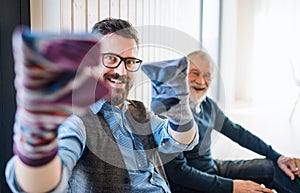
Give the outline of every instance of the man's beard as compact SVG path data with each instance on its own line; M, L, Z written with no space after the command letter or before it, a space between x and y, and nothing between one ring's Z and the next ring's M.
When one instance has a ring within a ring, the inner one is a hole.
M112 88L111 92L111 96L109 100L109 101L112 105L117 106L121 105L127 99L129 92L133 85L133 80L125 76L119 76L115 74L113 75L107 75L107 77L111 76L120 80L123 82L125 82L125 88Z
M190 102L194 104L200 104L206 97L206 93L202 95L199 95L195 93L190 93Z
M125 88L126 89L114 88L113 87L111 94L110 103L115 106L117 106L121 104L127 99L129 91L130 87L129 89L128 83Z
M199 85L191 84L189 84L190 88L190 94L189 99L190 97L190 105L194 106L198 106L206 97L206 94L207 90L205 90L205 92L201 94L199 92L197 95L196 91L194 91L195 88L199 88L200 89L201 87ZM205 87L202 87L202 89L203 88Z

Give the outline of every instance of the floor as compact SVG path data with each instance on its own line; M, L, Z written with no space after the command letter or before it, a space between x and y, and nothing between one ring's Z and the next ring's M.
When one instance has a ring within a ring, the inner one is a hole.
M238 123L251 132L258 136L273 147L277 151L285 155L293 157L300 157L300 100L297 106L293 118L290 122L290 115L294 104L294 101L286 105L277 103L249 104L241 103L236 105L232 108L227 108L225 111L229 118L235 122ZM224 159L249 159L259 157L261 156L243 148L229 140L219 133L214 133L213 138L213 145L212 150L215 158Z

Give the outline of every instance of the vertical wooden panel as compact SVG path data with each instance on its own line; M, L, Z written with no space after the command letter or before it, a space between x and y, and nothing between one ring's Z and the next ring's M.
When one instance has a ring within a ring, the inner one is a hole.
M153 26L156 24L155 21L157 17L157 11L156 7L157 5L156 0L146 0L146 2L144 5L145 16L144 17L144 22L148 24L147 25ZM143 74L142 79L143 77L143 84L144 82L142 89L142 100L145 101L150 104L151 94L151 86L150 88L151 83L149 79L146 75ZM158 51L157 46L158 45L152 44L151 46L147 46L146 53L144 54L147 54L147 57L146 57L148 61L154 61L157 59L157 55L156 51ZM149 40L150 39L153 39L151 31L150 33L147 32ZM156 39L159 37L155 37L154 35L154 39Z
M121 19L128 20L129 9L129 5L128 0L119 0L120 2L120 6L119 8L120 14L119 16Z
M98 0L88 0L87 3L87 13L88 11L87 17L88 21L86 22L88 23L87 27L87 31L89 31L90 32L95 23L99 21L98 14L98 9L99 5L98 4Z
M143 16L144 14L143 20L144 18L143 23L145 25L149 25L150 23L150 19L149 14L150 16L149 10L150 4L150 0L144 0L143 3Z
M43 29L43 1L39 0L31 0L30 3L30 7L31 11L30 16L31 14L31 27L32 31L42 31Z
M141 26L142 34L140 34L141 36L141 42L148 42L149 36L149 31L150 19L153 15L151 15L150 10L150 8L151 0L145 0L141 1L137 0L136 2L137 6L136 11L137 11L136 16L137 21L136 22L138 26ZM141 79L139 90L137 90L137 93L141 93L136 96L140 97L143 102L149 107L150 104L151 94L150 84L151 85L149 78L141 71L140 79ZM141 45L142 58L145 63L151 61L154 57L151 52L151 46L147 45L143 44L145 45Z
M164 3L158 5L157 8L157 9L159 13L159 19L157 21L158 25L163 26L167 26L169 21L167 18L168 14L169 16L169 11L165 11L165 10L169 10L169 6L168 2L164 2ZM163 57L167 55L165 51L165 49L159 52L157 57L158 59L162 59ZM161 38L163 38L162 36Z
M149 18L149 5L150 1L148 0L143 0L142 9L143 19L142 24L143 22L143 26L150 25ZM142 45L141 50L142 48L143 60L145 62L149 62L150 59L149 54L149 46L147 45ZM145 27L142 27L141 37L141 42L148 42L149 37L146 36L147 32L144 31Z
M161 4L160 2L159 4L159 0L154 0L154 1L151 7L150 13L152 13L154 15L153 20L153 25L158 25L158 26L160 25L159 21L161 16L159 8ZM159 49L156 47L154 47L153 53L155 57L155 59L158 59L161 54L159 53L161 53L161 49ZM159 43L160 42L161 36L157 36L156 39Z
M60 3L61 3L60 8L61 18L61 32L64 33L71 33L73 30L73 23L72 18L73 20L73 15L72 9L73 1L71 0L61 0Z
M136 26L142 26L144 22L143 23L144 15L143 9L144 5L144 0L135 0L136 2Z
M60 21L61 23L60 16L61 18L60 11L60 0L43 0L43 31L54 32L60 32L61 26ZM53 10L55 10L54 14L53 11Z
M74 32L85 32L87 30L86 27L86 5L85 0L73 0L74 4L73 5L74 12L73 13L73 18L74 18L73 22L73 26Z
M110 16L114 18L119 18L120 14L120 9L119 0L110 0L110 10L111 8Z
M110 16L110 0L100 0L99 7L100 5L100 20L102 20Z
M155 9L156 1L154 0L148 0L148 10L149 10L148 12L149 24L153 25L154 24L155 24L156 15L155 13Z
M136 0L128 0L129 13L128 14L128 19L130 22L131 23L136 26Z

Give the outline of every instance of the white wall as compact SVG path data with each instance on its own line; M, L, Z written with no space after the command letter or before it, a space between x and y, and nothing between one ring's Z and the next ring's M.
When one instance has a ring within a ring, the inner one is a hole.
M236 71L235 69L237 53L237 22L238 0L227 0L223 2L222 17L221 50L220 67L221 65L220 74L221 78L221 82L220 89L222 103L226 104L227 107L233 104L235 100L235 92L236 90L235 85L236 79L235 75Z
M300 2L295 0L223 0L223 10L221 54L221 73L224 84L225 99L228 105L232 104L236 101L250 103L273 103L284 102L288 105L295 100L299 89L295 84L290 61L297 55L299 50L300 8Z

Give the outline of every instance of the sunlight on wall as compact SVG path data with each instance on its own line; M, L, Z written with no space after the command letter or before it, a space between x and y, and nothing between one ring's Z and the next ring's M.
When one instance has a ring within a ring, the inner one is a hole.
M297 90L293 79L293 70L291 65L291 61L297 53L299 56L299 33L300 25L299 21L300 17L300 1L284 1L274 0L272 1L263 1L258 8L254 28L255 31L253 45L253 59L253 86L252 90L256 92L251 93L254 100L259 101L264 100L262 101L271 100L278 101L282 100L289 101L294 99L297 94Z
M246 100L254 102L285 102L288 106L293 103L298 93L299 89L295 84L293 77L293 71L291 67L291 59L298 55L299 50L300 14L300 2L296 0L291 0L287 1L283 0L242 0L240 3L239 27L239 45L237 53L238 57L237 68L237 98L240 100Z

